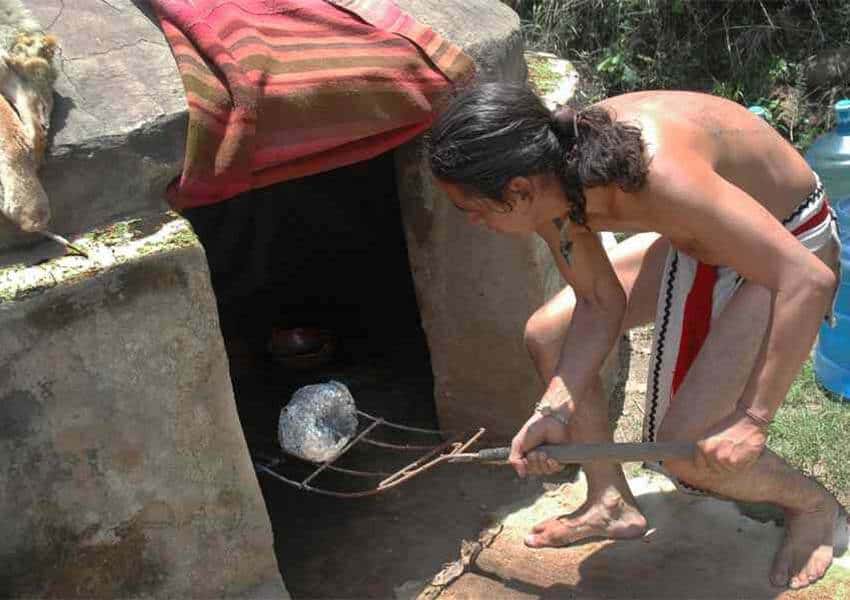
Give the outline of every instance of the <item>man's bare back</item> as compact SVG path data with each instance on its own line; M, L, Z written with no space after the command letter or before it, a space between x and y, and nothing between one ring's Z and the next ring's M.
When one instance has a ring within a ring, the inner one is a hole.
M655 91L625 94L601 101L598 105L612 110L617 120L638 122L642 128L648 151L654 164L671 162L677 169L688 169L688 164L680 161L683 151L697 151L719 175L754 198L779 220L789 215L814 186L811 170L799 153L766 122L736 103L722 98L696 93L676 91Z
M698 93L674 91L654 91L626 94L602 101L596 105L610 110L616 120L635 123L641 128L649 164L647 184L635 193L594 187L587 190L587 226L596 231L657 232L669 239L674 246L709 264L728 264L693 223L694 212L681 193L669 193L671 186L687 180L692 173L691 187L698 187L705 179L706 168L740 190L759 204L778 222L789 216L815 187L814 175L802 156L767 123L741 106L725 99ZM838 268L838 244L829 244L816 254L836 273ZM713 198L701 197L698 202L711 203ZM743 195L735 201L748 203ZM744 212L752 212L751 208L742 208Z

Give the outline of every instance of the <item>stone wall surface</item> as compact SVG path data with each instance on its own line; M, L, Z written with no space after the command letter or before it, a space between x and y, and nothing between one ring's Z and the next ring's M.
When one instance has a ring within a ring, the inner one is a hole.
M272 549L271 529L236 412L205 255L186 221L175 216L164 222L132 222L113 238L103 236L79 241L90 257L68 256L35 266L0 271L0 470L4 474L0 497L0 589L14 597L176 597L215 598L240 596L259 585L271 586L277 597L286 597Z
M541 389L523 342L524 323L534 310L559 287L559 276L545 246L536 240L503 237L470 225L437 188L431 177L420 139L397 151L397 176L410 258L423 323L428 339L435 382L435 398L441 428L459 431L483 425L494 438L508 439L526 418ZM526 71L518 15L498 1L472 0L438 10L441 0L399 0L400 5L450 40L461 45L476 60L479 80L525 81Z
M423 322L427 334L435 380L435 397L440 426L451 431L485 426L493 440L507 441L526 420L543 389L523 343L524 325L533 312L563 288L564 283L545 244L535 237L515 238L493 233L469 224L437 187L430 175L422 140L415 140L396 152L397 175L410 260ZM479 81L501 80L519 82L527 80L527 72L519 20L515 12L500 2L484 0L445 3L440 0L397 0L399 5L461 47L475 59ZM607 360L602 375L606 390L611 390L619 371L616 348Z
M531 240L504 238L483 230L473 228L436 188L428 176L421 145L414 142L398 152L397 164L410 258L424 328L427 334L435 383L435 400L441 429L462 430L484 426L495 439L508 440L528 416L542 389L523 344L523 329L528 318L545 299L546 281L559 276L549 270L551 259Z
M52 206L51 231L67 236L80 233L118 218L164 208L163 189L179 173L183 158L187 116L184 91L172 54L155 21L146 0L37 0L25 3L42 25L57 36L61 50L55 59L60 72L55 89L48 154L39 175ZM37 235L20 233L4 219L0 219L0 251L32 245L42 240Z
M145 0L40 0L26 3L45 27L57 35L61 46L49 154L40 175L52 205L51 230L72 238L89 256L66 255L58 244L19 233L0 221L0 491L0 589L4 597L71 597L288 598L274 554L271 527L239 423L205 255L187 222L168 212L162 193L181 167L187 119L184 91L174 60Z
M520 28L519 18L515 12L496 0L445 1L441 0L394 0L398 6L435 31L460 47L475 60L478 80L525 80L527 69L523 54L524 44Z

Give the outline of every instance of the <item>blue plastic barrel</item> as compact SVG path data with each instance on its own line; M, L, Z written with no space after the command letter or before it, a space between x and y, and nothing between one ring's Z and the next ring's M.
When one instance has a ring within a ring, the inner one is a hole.
M835 106L837 125L835 129L819 137L812 145L806 154L806 159L822 180L838 219L842 248L840 257L842 274L835 306L835 327L830 327L825 323L821 328L815 349L814 368L816 377L823 386L846 400L850 400L850 100L841 100Z

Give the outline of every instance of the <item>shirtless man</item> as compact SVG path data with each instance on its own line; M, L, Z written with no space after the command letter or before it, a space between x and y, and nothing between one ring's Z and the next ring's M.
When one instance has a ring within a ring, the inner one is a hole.
M527 87L496 83L481 85L456 97L431 129L429 160L438 184L470 221L502 233L538 234L546 241L568 286L530 317L525 341L546 388L538 407L513 439L511 460L519 475L553 473L561 467L534 448L545 443L612 441L599 370L622 331L657 320L647 407L646 440L698 440L698 451L692 460L665 461L661 468L683 487L741 501L777 503L786 513L785 536L768 576L774 585L801 588L823 577L848 526L846 514L831 494L765 447L767 428L811 348L819 327L829 317L837 281L838 245L835 223L819 181L798 152L767 124L736 103L704 94L668 91L634 93L611 98L579 112L566 108L553 115ZM648 525L617 463L585 464L589 497L578 511L537 524L525 542L531 547L564 546L589 537L629 538L642 536ZM601 231L636 232L607 255L596 234Z

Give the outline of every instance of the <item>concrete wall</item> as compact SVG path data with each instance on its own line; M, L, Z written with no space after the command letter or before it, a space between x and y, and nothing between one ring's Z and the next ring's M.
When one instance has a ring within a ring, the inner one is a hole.
M41 176L53 208L52 229L87 249L90 257L68 256L60 245L18 231L0 221L0 473L0 589L4 597L73 597L287 598L273 550L272 530L238 419L204 252L186 222L169 211L162 194L166 184L180 171L187 118L182 84L168 46L141 1L43 0L27 4L43 24L50 24L62 47L49 155Z
M398 180L410 260L424 325L428 339L435 382L435 399L441 428L452 430L486 427L493 439L508 440L528 416L543 389L523 344L523 328L529 316L561 287L561 278L546 246L536 238L519 239L500 235L470 225L433 184L420 139L397 151ZM400 0L402 4L450 40L463 45L479 65L479 80L525 81L527 73L517 15L506 6L496 2L469 2L452 6L452 11L427 11L427 7L443 4L439 1ZM481 25L480 29L468 27L470 23Z
M11 596L107 598L137 596L215 598L251 595L256 586L264 586L266 597L286 597L272 549L271 530L236 411L204 253L185 221L174 216L152 226L153 231L107 241L81 241L94 255L89 259L71 256L2 273L0 323L0 470L4 475L0 491L0 589Z

